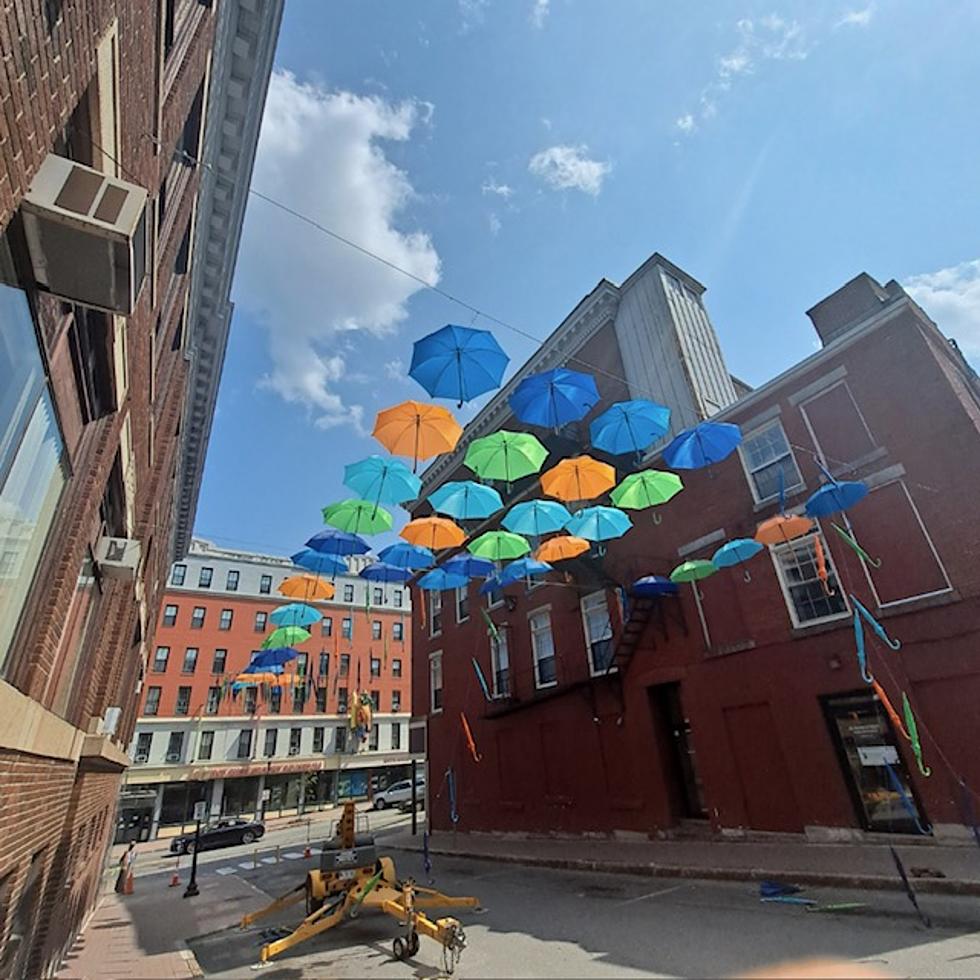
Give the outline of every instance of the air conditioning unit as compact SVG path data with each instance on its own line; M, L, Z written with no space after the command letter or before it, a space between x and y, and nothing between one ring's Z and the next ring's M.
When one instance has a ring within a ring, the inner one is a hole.
M141 557L141 544L138 540L112 537L101 537L94 552L102 575L108 578L133 582Z
M121 715L121 707L116 706L106 707L103 717L101 729L102 729L102 734L110 736L114 735L117 730Z
M290 756L299 755L300 751L299 747L290 747L288 753Z
M140 753L135 756L134 761L137 764L142 764L148 762L148 755L145 753Z
M146 272L148 241L147 190L51 153L45 158L22 203L22 216L35 279L41 285L60 297L113 313L130 315L135 307Z
M177 763L182 761L181 753L168 753L166 756L166 761L170 763Z

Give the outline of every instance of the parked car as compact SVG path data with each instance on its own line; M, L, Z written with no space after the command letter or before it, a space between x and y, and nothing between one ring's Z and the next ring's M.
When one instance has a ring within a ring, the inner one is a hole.
M410 798L397 804L398 810L404 813L410 813L412 809L412 803ZM419 794L417 800L416 811L424 811L425 807L425 799L424 794Z
M373 807L377 810L382 810L389 806L396 805L403 802L410 802L412 794L411 779L405 779L392 784L385 789L376 792L373 799ZM419 777L416 782L416 792L419 797L423 796L425 792L425 777Z
M230 818L220 820L215 823L201 829L199 847L201 851L251 843L264 835L265 829L264 824L259 821L248 821L241 819ZM178 854L192 853L195 848L195 833L179 835L171 841L170 852Z

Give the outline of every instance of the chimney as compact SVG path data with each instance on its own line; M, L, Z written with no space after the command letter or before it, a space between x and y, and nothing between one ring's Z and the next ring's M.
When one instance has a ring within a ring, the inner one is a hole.
M904 292L897 283L891 282L884 288L872 277L866 273L862 273L808 310L806 315L811 319L824 347L879 310L897 295Z

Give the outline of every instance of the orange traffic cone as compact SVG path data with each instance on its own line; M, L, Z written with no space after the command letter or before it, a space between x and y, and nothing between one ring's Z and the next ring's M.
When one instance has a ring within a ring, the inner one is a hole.
M305 859L309 859L312 854L311 848L308 843L304 849L304 853L303 855Z
M180 885L180 880L179 873L177 869L175 869L172 874L171 879L169 883L169 887L175 887Z
M124 894L128 895L132 895L134 891L134 876L132 871L130 870L127 875L124 886Z

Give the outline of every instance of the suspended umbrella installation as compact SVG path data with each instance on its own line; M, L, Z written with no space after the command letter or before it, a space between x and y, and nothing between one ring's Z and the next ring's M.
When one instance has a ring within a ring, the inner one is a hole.
M303 643L310 639L311 635L309 631L299 626L283 626L278 628L266 637L261 646L262 650L280 647L292 647Z
M649 575L640 578L633 582L630 588L631 595L638 598L651 598L666 595L676 595L678 591L678 585L669 579L659 575Z
M488 531L477 538L467 547L471 554L496 562L519 558L526 554L530 551L530 546L525 537L506 531Z
M282 582L278 588L279 593L287 597L309 601L328 600L334 597L335 589L333 585L311 575L297 575L289 577Z
M576 512L568 523L567 528L570 534L594 542L601 542L620 537L632 527L632 523L628 515L616 508L605 506L592 506ZM603 554L603 549L601 545L598 553Z
M718 568L731 567L748 562L751 558L760 553L765 548L757 539L739 538L730 541L720 547L713 555L712 562ZM743 572L743 576L746 582L751 582L751 574L747 567Z
M418 462L439 454L453 451L462 434L462 428L449 411L441 406L409 400L378 412L372 435L394 455L412 457L413 469L417 469Z
M815 529L815 523L808 518L800 515L777 515L760 523L756 529L755 540L763 545L770 546L784 544L809 533Z
M731 423L703 422L680 433L668 444L663 453L665 462L673 469L695 469L709 466L722 460L732 453L742 440L741 432L738 426Z
M450 520L438 517L417 518L407 523L399 533L409 543L426 548L433 551L460 545L465 539L466 535L460 527Z
M499 493L491 487L470 480L448 482L429 495L428 502L436 512L458 520L475 520L487 518L504 506Z
M283 665L297 658L299 654L294 649L287 647L278 647L261 650L253 656L249 665L246 669L246 673L268 670L282 669Z
M411 578L413 573L410 569L381 561L377 561L365 567L360 573L360 577L370 581L386 583L405 583Z
M553 570L551 564L532 558L522 558L508 563L499 576L499 585L504 586L525 579L529 579L546 574Z
M459 405L499 386L509 358L489 331L449 324L414 343L409 375L415 380L433 397L455 399Z
M421 491L421 480L409 470L407 466L399 460L376 455L372 455L364 459L345 466L344 473L344 484L363 499L377 503L399 504L416 499Z
M516 417L525 423L551 428L558 428L565 424L581 419L599 402L600 398L593 376L563 368L558 368L532 375L522 380L508 399L510 405Z
M276 626L294 626L305 627L319 622L322 618L322 612L310 606L300 603L291 603L279 607L269 614L270 621Z
M348 570L347 560L336 555L324 554L307 547L291 556L292 562L296 565L320 575L334 576L338 574L345 574Z
M701 559L686 560L672 570L670 574L670 582L677 583L691 582L699 599L704 599L695 583L716 573L718 569L713 562Z
M543 492L547 495L569 502L591 500L609 490L615 483L615 470L608 464L599 461L588 455L565 458L540 477Z
M664 471L650 469L630 474L621 481L610 494L613 503L620 508L638 510L665 504L683 489L681 478L675 474ZM654 523L660 523L661 517L654 512Z
M384 563L406 569L418 569L427 568L433 565L435 561L432 551L428 548L410 544L406 541L387 546L379 552L378 557Z
M469 579L465 574L449 572L442 568L435 568L421 576L417 583L420 589L428 591L445 591L462 587L468 584Z
M568 534L561 534L549 539L541 544L533 556L540 561L552 563L571 559L589 551L591 546L589 540Z
M512 532L537 537L563 529L571 518L571 514L564 505L554 500L536 499L514 505L501 521L503 527Z
M590 439L593 446L612 455L623 455L640 453L668 432L670 421L670 408L647 400L632 400L615 403L590 423Z
M467 449L463 464L482 478L510 483L539 471L547 456L547 450L533 434L500 430L490 435L474 440Z
M306 547L318 553L329 556L338 557L366 554L370 549L369 544L356 534L332 528L328 528L314 534L306 543Z
M358 534L377 534L391 529L393 524L392 515L377 503L359 499L348 499L324 507L322 511L324 522L343 531Z
M492 561L471 555L461 554L448 560L440 566L446 573L463 575L469 578L485 578L493 575L496 569Z

